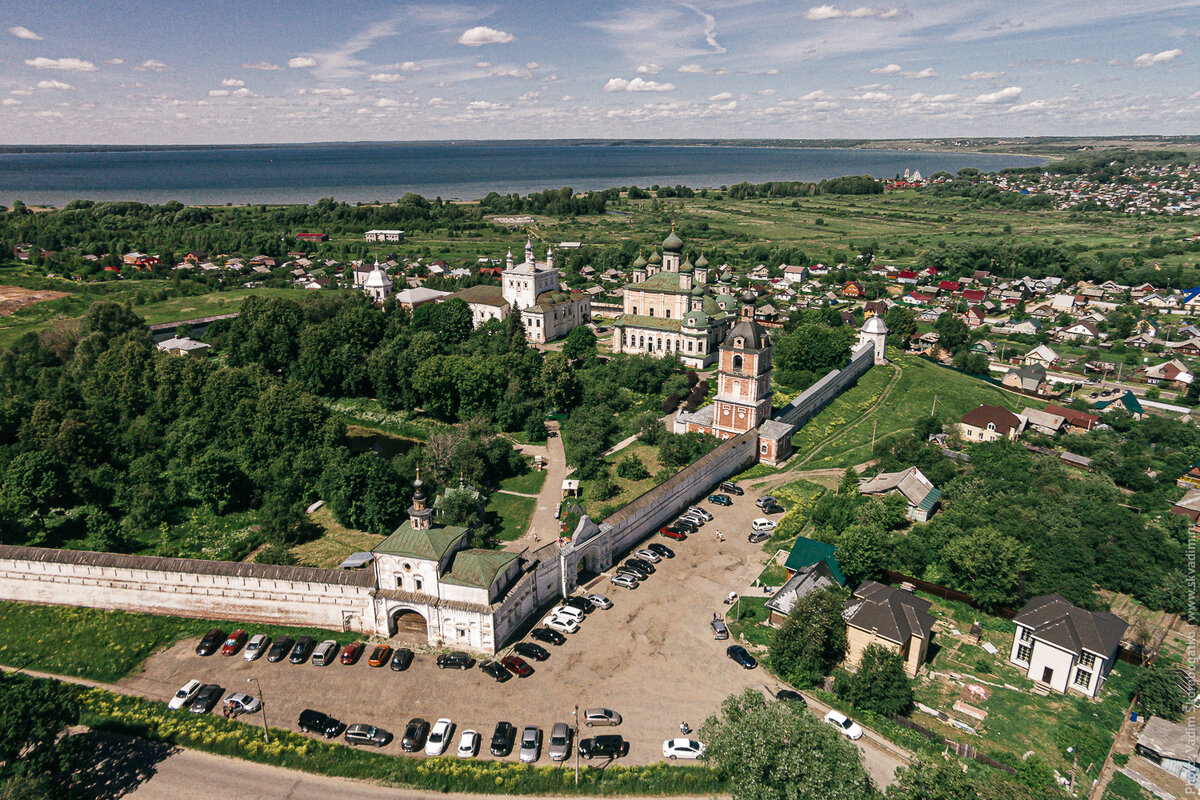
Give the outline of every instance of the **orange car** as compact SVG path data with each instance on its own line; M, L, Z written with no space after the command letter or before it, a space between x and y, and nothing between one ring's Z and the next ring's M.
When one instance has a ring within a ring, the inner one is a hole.
M359 659L364 649L363 643L359 642L355 642L347 645L341 654L341 663L344 665L354 665Z
M378 645L373 651L368 662L369 666L374 667L382 667L388 664L392 653L392 648L387 645Z

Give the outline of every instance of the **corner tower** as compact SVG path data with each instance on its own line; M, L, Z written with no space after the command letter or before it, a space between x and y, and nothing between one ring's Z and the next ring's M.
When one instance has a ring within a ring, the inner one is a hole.
M747 432L771 417L771 400L770 375L772 367L772 344L769 336L754 319L752 313L740 320L727 335L719 351L718 385L714 403L713 429L722 439Z

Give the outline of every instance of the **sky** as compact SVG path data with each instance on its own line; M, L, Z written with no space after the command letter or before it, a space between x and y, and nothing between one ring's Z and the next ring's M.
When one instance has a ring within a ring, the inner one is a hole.
M384 0L176 2L153 0L7 0L0 9L0 144L230 144L276 142L588 138L873 138L1063 135L1199 134L1200 124L1200 0L1023 0L933 0L893 4L885 0L608 0L409 3Z

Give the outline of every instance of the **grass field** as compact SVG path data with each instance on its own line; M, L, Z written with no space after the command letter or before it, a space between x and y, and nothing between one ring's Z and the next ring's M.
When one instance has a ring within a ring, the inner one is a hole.
M947 421L957 421L963 414L981 404L991 404L1017 411L1036 401L1010 393L984 381L953 371L912 355L889 350L890 365L886 368L872 368L858 382L801 428L793 438L793 445L798 456L790 463L791 468L845 467L865 462L872 457L871 443L873 430L877 449L891 438L908 436L917 420L932 413ZM837 438L822 447L831 436Z
M1119 773L1114 774L1103 795L1102 800L1150 800L1153 796L1134 781L1123 774Z
M506 479L500 483L499 488L506 491L516 492L526 494L537 494L542 490L547 474L545 470L530 469L525 473Z
M198 638L215 626L228 632L240 626L235 623L61 606L47 606L0 601L0 664L105 682L115 682L138 668L145 659L157 650L185 638ZM285 633L293 637L307 634L319 639L336 639L343 645L362 637L355 634L321 630L256 625L247 627L248 632L273 635Z
M513 541L523 536L527 529L537 503L536 499L496 492L490 496L485 508L485 520L497 527L496 537L503 541Z
M324 531L319 537L291 547L291 551L301 565L325 568L336 568L345 558L354 553L370 551L387 537L347 528L336 521L329 506L325 505L307 517L308 521L320 527Z

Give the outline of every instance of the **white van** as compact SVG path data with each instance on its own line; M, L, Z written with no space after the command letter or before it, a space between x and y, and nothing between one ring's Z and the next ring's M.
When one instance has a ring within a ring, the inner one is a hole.
M316 666L325 666L333 662L339 651L337 642L333 640L327 640L322 642L314 649L311 659L312 664Z

